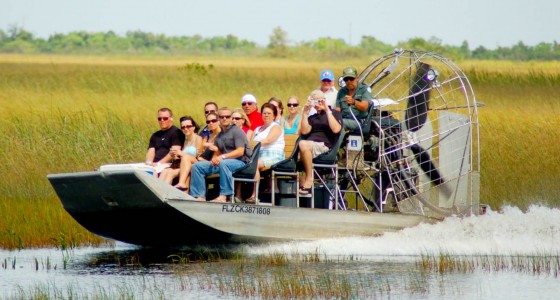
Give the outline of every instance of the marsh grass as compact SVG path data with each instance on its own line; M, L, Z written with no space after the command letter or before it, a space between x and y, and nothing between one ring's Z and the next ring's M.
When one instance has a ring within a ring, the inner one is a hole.
M457 272L464 273L471 273L480 270L488 272L505 272L510 271L541 275L558 277L560 270L560 255L548 254L522 255L476 255L470 256L451 255L443 253L434 255L427 254L423 254L417 264L423 271L440 273L441 274Z
M156 298L163 299L188 297L195 298L202 297L276 299L348 299L419 297L426 295L455 296L464 295L464 285L451 279L453 274L468 275L475 272L508 272L525 273L535 276L553 276L557 278L560 267L560 257L554 254L538 253L534 255L484 255L464 256L445 253L421 255L416 262L402 269L402 274L395 277L387 276L389 271L382 268L372 271L367 271L354 263L355 257L330 258L325 255L305 254L288 255L273 253L254 256L220 250L216 251L197 250L168 255L169 268L162 268L161 261L157 265L158 271L152 275L141 268L150 268L150 262L144 260L147 253L123 253L107 256L103 263L109 265L116 264L124 274L138 274L138 276L127 276L126 280L108 280L109 285L97 280L86 287L73 281L57 284L53 282L37 283L30 287L22 287L9 299L49 299L53 298L92 299L133 299ZM44 266L38 272L50 272L56 268ZM319 257L319 261L309 261L309 256ZM2 266L7 265L11 263L9 259ZM133 260L134 264L122 263Z
M156 112L161 107L173 108L176 124L181 115L190 115L202 123L203 104L210 99L233 108L240 106L240 96L248 91L254 93L261 103L274 95L284 99L290 95L297 95L303 100L317 85L317 73L326 66L337 71L347 65L366 66L370 61L338 61L326 62L248 58L202 57L157 58L28 56L2 55L0 61L0 127L4 135L0 150L2 180L0 186L0 247L13 249L49 245L68 247L101 243L105 241L89 233L75 222L63 209L46 178L46 174L93 170L103 164L143 161L150 134L157 129ZM515 205L524 209L535 202L557 207L560 203L560 160L556 157L560 151L560 97L556 89L560 84L560 63L461 62L472 83L478 100L485 102L486 106L480 109L482 165L481 180L481 201L496 209L505 204Z

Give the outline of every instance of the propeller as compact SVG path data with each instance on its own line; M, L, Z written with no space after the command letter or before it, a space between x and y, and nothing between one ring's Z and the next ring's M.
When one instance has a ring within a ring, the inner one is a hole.
M416 72L412 79L413 80L409 91L409 95L405 117L407 129L412 137L408 140L412 141L409 146L419 166L428 177L435 185L439 185L445 182L432 160L429 154L418 142L415 137L415 133L424 126L427 120L429 108L430 90L430 85L437 77L437 73L429 64L418 62Z

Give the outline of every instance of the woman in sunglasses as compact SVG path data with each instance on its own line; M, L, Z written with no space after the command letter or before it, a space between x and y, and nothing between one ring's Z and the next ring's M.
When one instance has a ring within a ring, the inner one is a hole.
M251 127L251 123L244 111L240 108L235 108L232 114L232 119L235 125L239 127L245 132L248 137L249 141L253 133L253 131L249 128Z
M196 133L199 129L198 126L192 117L188 116L184 116L180 118L181 129L185 137L185 142L181 150L171 148L170 153L172 156L172 162L170 167L163 170L160 176L160 178L170 184L178 175L179 177L180 166L182 162L187 160L192 161L196 160L196 157L203 152L202 138Z
M198 136L200 139L200 148L198 148L196 155L183 155L181 160L179 172L179 180L175 187L188 193L190 182L190 175L193 164L199 161L207 161L211 159L213 152L217 150L217 148L214 144L214 140L221 130L219 124L217 115L214 111L206 115L206 122L210 135L203 139L199 136L195 134L196 130L193 128L188 129L190 132L192 129L194 135ZM183 123L181 123L181 129L183 130ZM193 119L193 124L195 124Z
M284 118L284 126L283 126L285 134L299 134L299 130L301 122L301 115L298 108L299 104L299 100L296 96L292 96L287 99L287 104L289 115Z

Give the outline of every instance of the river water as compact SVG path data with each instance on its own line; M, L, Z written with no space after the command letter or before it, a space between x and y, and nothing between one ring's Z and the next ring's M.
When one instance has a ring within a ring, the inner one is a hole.
M560 210L534 205L525 213L514 207L507 207L501 212L490 211L484 216L465 218L449 218L437 224L425 224L405 230L376 237L356 237L259 245L243 245L217 249L210 248L153 250L120 243L103 247L64 250L58 249L33 249L17 251L0 250L0 299L26 298L60 298L91 299L100 298L181 299L185 298L204 299L269 298L273 297L316 298L446 299L558 299L560 292ZM290 257L290 262L262 267L254 259L266 256ZM313 286L307 294L294 292L299 283L290 282L291 279L302 282L300 287ZM247 259L244 264L239 262L238 253ZM269 290L284 291L277 295ZM190 263L183 263L188 258Z

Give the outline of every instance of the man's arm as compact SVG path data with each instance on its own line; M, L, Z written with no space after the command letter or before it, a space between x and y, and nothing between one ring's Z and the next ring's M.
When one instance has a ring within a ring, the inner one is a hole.
M309 100L305 103L302 113L301 118L301 122L299 130L299 134L303 135L307 135L311 132L312 128L309 123L308 118L309 112L311 108L311 104Z
M245 146L241 147L238 147L234 150L225 154L222 154L221 157L223 157L226 159L232 159L239 158L243 156L245 151Z
M354 106L360 111L364 112L368 110L369 105L369 101L363 100L358 100L354 99Z
M327 119L331 130L334 134L338 134L341 131L342 127L341 123L337 119L334 115L334 114L329 108L327 104L326 106L325 100L319 100L323 102L325 112L326 112L328 118Z
M166 156L162 158L159 162L160 163L166 163L171 162L173 157L172 156L172 152L177 151L181 151L181 146L175 145L173 145L170 150L166 155Z
M339 111L340 113L341 109L341 101L344 101L345 97L344 92L343 94L343 89L342 89L337 92L337 96L336 97L334 110Z
M370 104L372 99L371 90L370 88L362 84L361 89L361 94L355 96L355 99L354 104L357 109L362 112L364 112L368 110Z
M156 148L150 147L147 152L146 157L146 164L151 165L152 165L155 155L155 149Z

